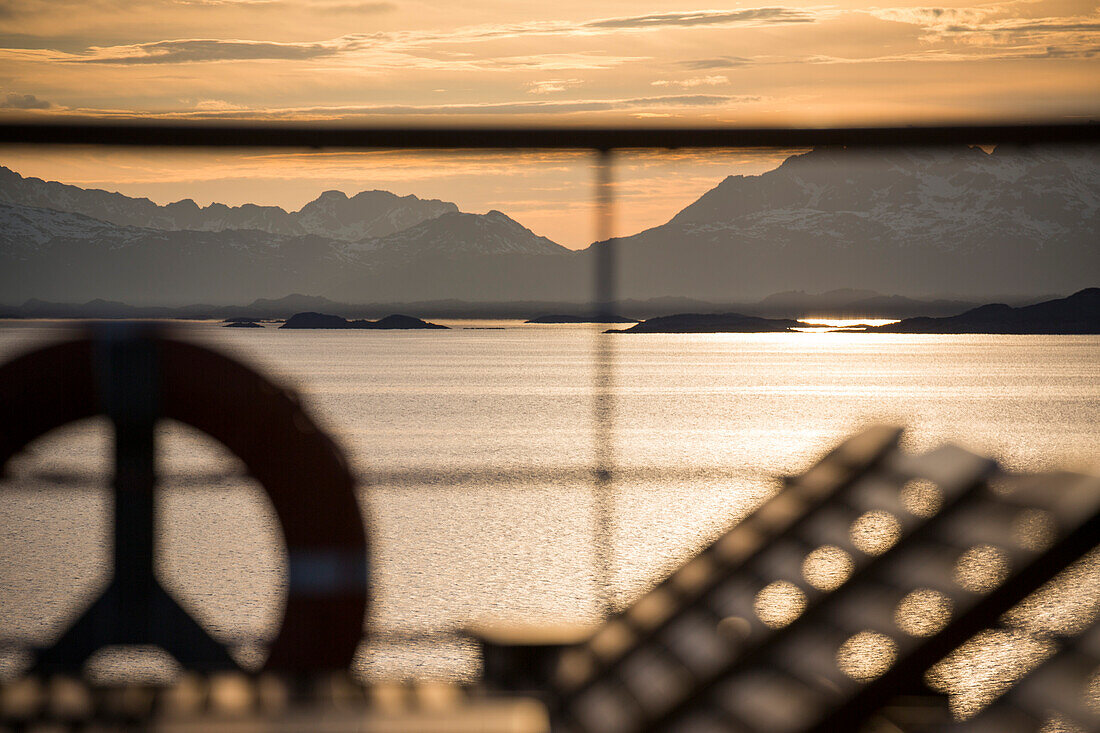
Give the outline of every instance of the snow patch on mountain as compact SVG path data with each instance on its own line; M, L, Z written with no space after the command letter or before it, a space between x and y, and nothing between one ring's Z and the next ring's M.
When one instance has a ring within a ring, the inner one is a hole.
M338 191L328 191L296 212L288 212L280 207L249 204L232 207L217 202L203 208L190 198L160 206L146 198L133 198L117 193L79 187L22 176L0 165L0 202L83 214L112 224L172 231L186 230L201 231L254 230L287 236L316 235L336 240L355 241L370 237L382 237L444 214L459 211L455 204L434 199L421 199L412 195L402 197L385 191L364 191L352 197Z
M446 214L373 242L373 248L391 257L418 258L428 256L450 257L475 255L480 256L517 254L522 255L552 255L569 253L568 249L536 234L500 211L492 210L483 215L458 212Z
M41 208L18 206L0 203L0 248L7 255L17 259L22 259L33 254L55 239L98 241L108 240L115 244L123 244L149 231L135 228L120 227L80 214Z

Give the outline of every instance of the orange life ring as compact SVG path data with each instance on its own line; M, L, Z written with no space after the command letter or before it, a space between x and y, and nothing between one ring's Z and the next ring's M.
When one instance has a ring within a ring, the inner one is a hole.
M241 459L269 496L282 528L289 558L288 598L282 624L268 655L265 670L302 672L347 669L363 637L367 598L367 541L353 481L341 450L305 413L293 395L238 362L201 346L166 337L163 326L128 324L152 344L157 362L157 417L174 419L214 437ZM75 339L38 349L0 366L0 469L29 442L55 428L105 412L100 377L97 373L97 335L93 327Z

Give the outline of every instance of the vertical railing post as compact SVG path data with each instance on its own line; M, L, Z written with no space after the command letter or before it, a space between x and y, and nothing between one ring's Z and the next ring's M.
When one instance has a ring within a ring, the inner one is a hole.
M603 324L596 324L594 331L593 409L594 441L594 541L596 569L597 597L601 614L606 617L616 609L613 564L614 551L614 470L615 376L614 338L603 333ZM616 310L616 244L613 239L612 150L598 149L595 170L596 205L595 218L596 236L594 274L593 310L599 321L608 322Z

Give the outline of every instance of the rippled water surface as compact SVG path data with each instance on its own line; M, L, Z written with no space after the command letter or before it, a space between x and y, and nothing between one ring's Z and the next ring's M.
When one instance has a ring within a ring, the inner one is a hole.
M187 336L240 356L297 389L319 422L337 435L360 475L374 571L370 624L380 639L360 656L365 674L475 675L477 662L469 643L440 634L480 620L588 623L599 613L592 476L594 347L603 338L613 358L614 465L609 571L613 598L625 603L776 490L778 476L801 470L842 437L868 422L887 421L909 425L908 446L917 451L949 440L997 457L1013 468L1096 467L1100 414L1100 337L932 336L843 333L673 335L600 335L593 327L495 324L504 330L473 330L455 322L449 332L344 332L223 329L211 324L183 326ZM242 643L269 635L280 618L285 555L273 515L260 491L240 475L235 461L206 439L178 425L162 427L161 575L189 609L217 633ZM105 583L110 515L106 492L108 431L95 419L44 437L12 466L0 522L0 628L4 637L43 643ZM55 325L23 324L0 327L0 360L63 334ZM257 655L244 643L242 659Z

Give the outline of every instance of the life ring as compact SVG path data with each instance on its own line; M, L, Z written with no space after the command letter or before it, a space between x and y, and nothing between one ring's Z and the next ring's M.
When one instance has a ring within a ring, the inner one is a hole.
M367 600L367 540L353 480L341 450L305 413L293 395L242 364L209 349L169 337L164 326L128 323L128 338L144 339L156 357L156 417L173 419L202 431L223 444L242 461L270 498L283 532L289 559L288 597L281 626L263 669L281 673L347 669L363 637ZM80 419L105 414L101 351L104 328L89 327L75 339L37 349L0 366L0 473L14 454L43 433Z

